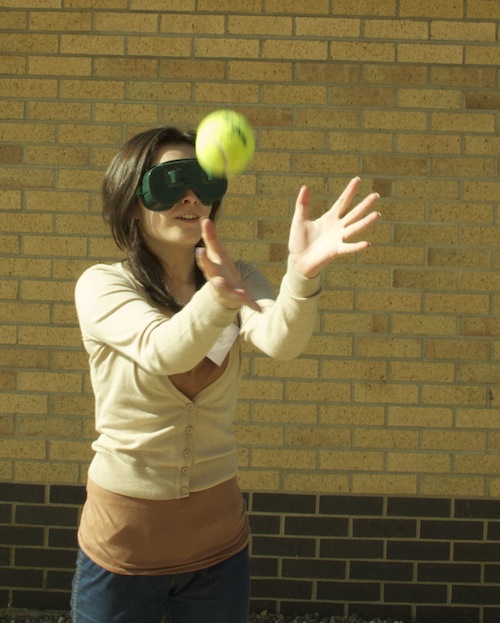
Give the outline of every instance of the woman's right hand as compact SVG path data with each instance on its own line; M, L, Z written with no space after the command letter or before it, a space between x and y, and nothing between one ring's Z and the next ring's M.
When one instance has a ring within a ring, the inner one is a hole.
M208 218L204 218L201 223L202 237L206 248L197 247L195 251L197 264L212 287L216 298L225 308L236 309L245 305L256 311L261 311L261 307L252 297L250 291L246 288L239 272L233 261L227 253L218 237L214 223Z

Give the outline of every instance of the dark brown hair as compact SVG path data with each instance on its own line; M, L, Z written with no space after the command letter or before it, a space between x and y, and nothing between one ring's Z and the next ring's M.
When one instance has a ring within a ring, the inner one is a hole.
M126 142L111 162L105 174L102 185L103 213L104 219L110 226L113 237L119 248L126 253L126 258L132 272L153 299L160 304L175 312L181 308L165 283L165 276L158 257L150 250L144 242L139 225L133 215L138 201L136 191L143 176L153 165L155 155L158 149L167 144L184 144L195 146L195 132L183 132L173 127L159 127L138 134ZM204 276L195 263L195 278L197 289L205 282ZM212 205L210 219L215 220L221 203L221 199Z

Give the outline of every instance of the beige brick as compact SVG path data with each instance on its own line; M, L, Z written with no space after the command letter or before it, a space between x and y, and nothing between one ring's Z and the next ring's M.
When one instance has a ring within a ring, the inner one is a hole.
M195 97L196 101L205 102L215 102L219 104L225 103L230 104L236 103L234 102L256 104L259 100L259 86L252 84L247 84L243 85L239 84L219 83L197 83L195 90Z
M32 53L39 54L44 53L55 54L59 52L59 36L54 34L45 34L7 33L3 33L2 38L2 51L5 53L19 53L23 54ZM3 0L3 6L5 7L5 0Z
M239 444L254 446L280 446L283 444L284 436L284 431L282 426L266 426L247 425L243 426L235 426L234 429L237 440Z
M433 473L450 473L452 464L451 455L448 453L417 453L395 452L389 452L387 455L387 471L392 472L410 472L418 474Z
M403 130L407 131L416 130L426 131L427 127L427 115L421 112L399 111L376 111L368 110L364 112L364 128L371 130L390 130L392 131Z
M63 441L51 440L49 444L49 459L55 461L90 461L93 455L93 452L90 445L86 442L65 440Z
M351 431L348 429L341 429L337 427L332 427L320 426L316 427L304 426L288 426L286 434L287 445L293 447L301 446L306 448L311 447L319 448L328 447L341 448L350 446Z
M493 201L497 194L500 188L500 182L474 181L466 181L464 184L464 199L468 201Z
M361 20L357 19L328 17L295 17L295 32L297 36L310 37L324 37L330 39L333 35L336 38L355 38L360 36L361 28Z
M442 0L438 4L432 0L400 0L400 15L406 17L423 17L427 18L431 17L442 18L460 18L464 17L463 8L463 3L459 0Z
M436 427L445 428L451 427L453 422L453 410L448 408L413 406L409 407L408 406L388 406L388 411L387 424L396 427L402 427L431 429Z
M93 396L77 395L56 395L51 397L51 404L53 416L69 416L73 417L78 416L92 416L94 412L94 400ZM92 427L93 425L93 418L92 420Z
M397 64L380 64L371 62L363 67L363 81L369 84L396 84L422 86L427 85L429 70L426 66L407 65Z
M42 191L35 190L31 191L26 191L25 195L26 199L26 209L37 211L43 210L56 212L67 211L84 211L88 209L89 198L88 193L82 192L48 191ZM60 151L65 151L63 147Z
M33 75L74 76L84 76L89 77L92 73L92 62L91 58L75 56L76 57L64 56L64 57L44 55L45 56L30 56L28 60L29 73Z
M385 62L390 63L396 61L396 46L392 43L379 43L369 42L365 40L353 42L332 41L329 54L329 60L336 61L354 61Z
M21 145L0 145L0 164L21 164L23 160L23 150Z
M352 488L351 493L360 494L378 494L389 495L393 494L406 495L413 495L417 493L417 475L375 474L356 473L352 475Z
M43 326L43 330L38 326L23 326L19 328L19 343L23 345L35 346L70 347L81 347L81 335L79 330L73 327L69 327ZM43 317L38 317L37 322L44 322ZM69 380L73 381L76 379L72 378ZM32 307L36 305L31 304Z
M286 399L293 401L298 401L309 402L312 400L320 402L343 403L349 402L350 398L350 387L349 383L331 382L324 382L294 382L287 385L286 392Z
M228 78L235 81L290 82L292 79L292 64L287 62L261 61L228 60L227 66ZM215 80L223 79L225 72L225 68L223 63L214 61L207 61L211 64L215 65L214 69L219 73L214 75ZM202 63L200 74L202 75L194 77L201 77L206 75L206 71ZM195 62L196 67L200 68L200 62ZM196 71L194 66L192 71Z
M0 390L5 391L11 391L15 389L16 385L16 375L14 371L4 371L0 370Z
M322 362L322 378L327 379L359 380L359 379L382 380L387 380L387 363L372 360L364 361L353 361L341 359L329 359Z
M297 109L295 118L297 127L306 127L323 129L328 128L337 128L350 129L359 127L361 116L359 111L353 110L334 110L322 108L317 108L301 107Z
M485 389L481 387L464 385L460 386L434 385L424 385L422 388L422 399L424 404L447 405L458 405L462 406L467 405L472 406L485 405L486 393Z
M338 151L370 152L385 151L390 151L392 148L393 138L390 133L382 133L378 132L358 134L357 132L337 131L333 131L328 134L328 145L331 150Z
M81 374L40 372L19 372L18 381L18 386L21 391L26 391L35 392L39 391L58 392L76 392L81 391Z
M498 66L500 62L500 53L498 46L468 45L465 48L465 60L466 64L475 65L473 64Z
M9 345L17 343L17 327L13 325L11 326L0 326L0 343L3 344L9 344Z
M438 222L453 221L459 220L463 223L474 222L482 222L490 225L493 221L493 217L491 205L485 205L469 203L459 204L458 206L456 202L438 202L429 207L429 220ZM466 233L470 231L466 225L465 230Z
M139 119L152 124L157 122L158 111L156 105L152 104L118 103L99 103L95 105L95 121L102 122L130 122Z
M28 143L32 144L34 142L54 142L55 134L55 127L48 124L24 123L6 123L4 124L0 124L0 139L5 142L15 142Z
M0 280L0 299L17 299L19 290L19 282L16 280L12 280ZM4 237L0 236L0 244L4 243L3 249L5 253L9 251L9 237ZM16 243L16 248L17 250L18 245ZM11 237L16 238L16 242L18 237Z
M462 149L462 141L460 135L442 135L422 134L403 134L399 135L397 141L398 151L403 152L428 153L431 154L451 154L456 155L461 153Z
M464 61L464 51L462 45L430 44L429 43L416 45L417 44L405 44L403 43L398 45L398 58L399 62L437 64L462 64Z
M431 70L431 84L441 86L457 88L460 87L472 87L491 88L495 86L495 74L493 68L483 67L445 67L434 66Z
M280 488L280 472L277 470L250 470L240 469L238 475L238 480L240 487L243 491L278 491Z
M227 57L234 58L253 58L259 56L259 41L256 39L216 37L210 38L205 38L201 37L196 39L195 48L196 46L196 55L201 58L208 57L213 57L218 59ZM186 50L186 56L190 56L190 50ZM178 56L181 54L175 54Z
M384 16L384 15L393 17L395 13L395 4L394 0L381 0L375 3L368 3L363 0L336 0L333 6L334 15L355 15L378 16Z
M492 456L478 455L474 453L469 455L457 455L454 460L454 472L461 474L498 474L500 469L497 455Z
M391 366L390 379L401 381L424 381L449 382L453 382L455 377L455 365L452 363L439 363L424 361L420 362L412 361L392 361Z
M384 408L379 406L347 405L322 405L320 408L320 420L321 424L334 425L342 425L354 427L367 426L382 426L385 422L385 417Z
M85 256L87 248L87 241L85 237L76 238L78 237L53 236L25 236L24 241L25 247L25 252L32 255L47 256L60 255L69 256Z
M56 482L62 484L78 484L79 480L78 478L79 470L77 465L71 465L67 463L60 463L43 461L15 461L15 477L17 482L45 483L51 484Z
M375 333L386 332L387 326L387 317L383 314L369 314L361 313L351 314L347 313L343 314L327 313L325 312L323 318L323 330L327 333L346 333L350 335L364 333Z
M393 318L393 333L397 335L399 334L412 335L424 335L429 336L433 335L446 336L455 334L455 318L444 315L438 316L439 315L428 316L421 314L395 314Z
M39 281L23 281L21 285L20 296L21 300L41 300L39 301L65 300L72 301L74 298L74 283L69 282Z
M278 452L274 449L261 449L253 448L251 454L251 463L253 467L260 468L275 468L286 469L290 468L312 470L316 468L316 452L304 450L290 450L282 449Z
M0 62L2 67L2 71L4 75L22 75L26 73L27 62L24 56L12 56L0 55Z
M286 472L284 475L284 483L283 488L284 492L298 492L309 493L313 490L315 493L334 494L345 494L350 492L349 481L349 475L334 473L322 473Z
M198 0L196 8L200 11L212 12L233 13L243 12L244 13L259 13L262 7L260 0L249 0L243 5L236 4L231 0ZM194 2L192 2L192 9L194 12ZM180 10L185 11L185 7L182 6ZM163 8L163 4L159 5Z
M62 11L36 11L30 12L29 29L35 31L39 30L63 32L68 31L88 31L91 29L92 15L90 12L78 11Z
M317 360L307 359L297 359L290 361L276 361L266 357L255 357L253 360L253 373L256 378L264 377L275 378L312 378L314 379L318 377L318 370L319 366Z
M494 132L494 117L490 114L468 113L464 114L458 113L444 113L438 112L431 115L431 127L433 131L460 132L469 132L473 133L482 132Z
M2 400L0 404L0 410L2 414L6 414L10 413L19 414L23 413L28 414L36 414L38 417L47 413L48 411L48 402L46 396L38 395L29 395L25 394L4 392L2 395Z
M356 429L353 434L354 442L354 447L359 448L371 448L400 449L414 450L418 449L419 443L419 432L402 429L387 428L380 429L368 429L362 430Z
M470 136L465 137L464 146L465 146L464 153L472 155L484 155L493 156L497 154L500 147L500 137L496 136Z
M14 30L25 30L27 23L27 13L24 11L16 11L2 10L0 13L0 18L2 25L3 31ZM7 6L4 2L2 6Z
M123 55L125 51L125 40L124 36L114 35L74 34L60 34L60 51L62 54L101 55Z
M65 190L100 190L102 182L102 178L103 174L102 170L80 169L61 169L58 174L58 188Z
M49 277L51 270L51 261L38 259L35 263L31 258L27 259L23 258L12 258L6 259L4 258L0 266L0 274L12 277Z
M453 21L439 20L431 23L431 40L479 41L483 43L488 41L493 42L496 37L496 25L493 21L489 22Z
M375 336L365 337L361 336L356 338L355 343L355 354L360 357L371 357L382 358L386 357L403 358L410 358L412 359L420 357L422 348L421 343L419 339L388 337Z
M344 174L348 175L360 169L359 157L356 155L338 155L330 153L325 154L306 152L304 153L298 153L294 155L293 164L293 170L299 172L313 175L320 172L323 174Z
M453 475L445 476L419 476L418 495L444 496L448 498L459 497L482 497L485 491L484 482L482 478L461 477Z
M466 291L487 291L494 292L499 290L500 276L496 271L484 272L475 271L473 272L466 273L461 277L460 284L462 289Z
M95 13L94 20L94 28L96 32L109 32L114 33L119 32L128 33L157 33L159 18L156 13L152 13L128 11L125 13L99 11Z
M462 360L479 360L487 358L489 349L487 341L473 340L447 339L441 339L438 338L434 339L426 340L426 357L441 359ZM436 295L437 297L442 299L444 297Z
M393 286L396 288L401 288L421 290L448 291L455 290L457 285L456 282L456 275L452 272L433 270L429 270L395 269L393 275Z
M4 439L0 439L0 455L4 458L24 459L28 458L35 459L46 459L46 444L45 440L29 440L25 439L21 440L13 439L14 440Z
M92 146L106 144L110 144L117 145L121 139L121 130L117 125L109 124L81 124L61 123L58 127L58 135L60 143L75 144L91 144Z
M309 404L294 404L281 401L276 403L270 402L258 402L252 405L252 422L259 423L267 422L275 424L282 423L295 423L312 424L316 423L317 417L317 406L315 403Z
M10 322L14 320L21 323L31 322L35 321L40 322L47 322L49 319L50 309L48 305L44 304L21 303L17 301L13 303L7 302L3 302L0 308L0 319L5 322Z
M130 0L130 9L137 11L145 10L150 11L161 11L165 10L165 4L163 0ZM178 11L188 11L192 12L196 10L195 0L169 0L168 10L173 12ZM122 8L128 8L128 1L121 0L125 6ZM198 6L198 10L207 10L200 6ZM208 0L208 4L213 4L212 0Z
M428 250L428 266L448 266L454 268L458 266L465 268L488 268L491 264L491 255L483 250L451 249L440 249L434 248ZM480 299L476 300L479 304ZM475 299L469 299L472 301Z
M450 110L455 109L460 110L463 104L463 96L460 90L440 89L425 89L421 88L417 89L411 88L405 89L403 88L398 91L398 102L400 107L405 108L416 108L445 109Z
M301 13L304 11L304 4L299 0L266 0L265 10L270 13L292 14ZM329 14L329 4L327 0L309 0L307 7L308 14ZM259 3L254 10L257 11L261 8ZM209 3L210 3L210 0L204 0ZM211 0L212 5L215 0Z
M78 437L81 433L81 422L74 418L63 418L31 416L31 415L16 417L18 435L22 436L50 438L59 437Z
M459 365L458 378L459 382L464 383L469 383L494 384L498 382L500 370L500 366L494 364L490 362L481 364L481 363L476 362L469 364L464 362Z
M280 36L292 36L293 22L291 17L276 16L248 15L229 15L227 19L228 24L227 29L228 34L245 35L253 35L257 34L262 37L275 35ZM220 20L220 28L216 29L197 30L197 32L204 32L223 33L225 28L223 16L216 18ZM200 16L203 21L206 16Z
M500 319L497 317L491 317L491 316L480 318L466 316L461 321L460 335L465 336L500 336Z
M375 472L380 472L384 471L384 452L356 451L345 450L347 451L321 451L320 456L319 465L321 470L330 470L356 472L362 472L366 471Z
M388 19L381 20L373 19L366 21L363 33L365 37L389 40L387 39L404 40L428 40L429 36L429 26L427 20L400 20L396 19L386 20Z
M30 98L35 91L38 98L57 98L57 81L53 79L25 78L0 78L0 90L4 98L5 97Z
M495 16L495 12L497 8L496 0L476 0L476 2L467 5L466 10L466 17L475 19L476 18L485 18L491 20L491 18Z

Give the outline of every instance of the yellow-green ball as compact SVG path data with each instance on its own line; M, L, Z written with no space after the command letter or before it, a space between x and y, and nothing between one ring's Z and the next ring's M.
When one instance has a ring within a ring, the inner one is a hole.
M198 126L195 146L197 159L204 170L215 177L225 177L244 171L252 160L255 148L255 139L253 131L245 117L231 110L218 110L205 117Z

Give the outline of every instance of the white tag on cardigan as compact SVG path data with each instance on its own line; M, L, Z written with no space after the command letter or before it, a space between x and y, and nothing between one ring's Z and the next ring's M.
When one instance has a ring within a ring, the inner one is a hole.
M225 328L207 355L207 357L219 366L222 364L225 358L238 336L239 332L239 327L233 323Z

